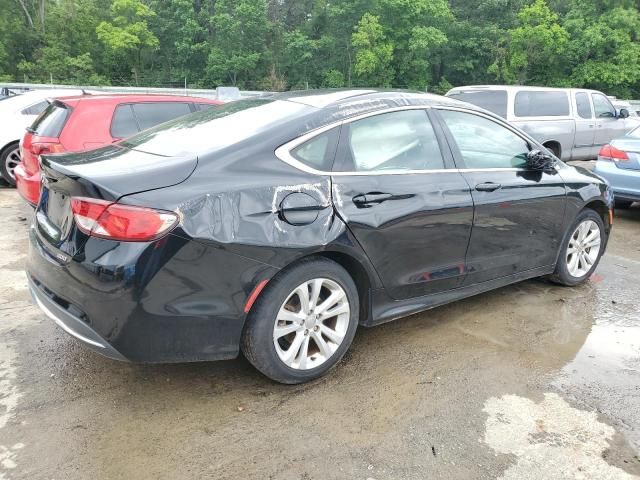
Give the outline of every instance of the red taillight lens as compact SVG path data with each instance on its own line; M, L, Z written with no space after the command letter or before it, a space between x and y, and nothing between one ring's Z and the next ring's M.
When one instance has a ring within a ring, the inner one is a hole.
M76 224L80 230L91 236L120 241L151 241L160 238L176 226L178 222L178 217L174 212L161 211L148 208L119 204L102 200L80 197L74 197L71 201L71 206Z
M60 153L64 152L64 146L58 143L42 142L31 143L31 151L34 155L38 155L52 153Z
M620 150L615 147L611 145L607 144L602 147L597 157L601 160L605 160L617 162L618 161L628 161L629 159L628 155L624 151Z

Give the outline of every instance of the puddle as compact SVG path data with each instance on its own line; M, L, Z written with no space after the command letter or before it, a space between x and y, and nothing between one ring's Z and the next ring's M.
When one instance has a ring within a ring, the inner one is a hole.
M615 426L623 432L636 452L640 452L640 363L640 310L637 305L638 278L632 265L627 266L616 263L600 265L599 271L603 278L594 289L593 304L594 324L582 347L573 360L564 367L553 385L565 394L613 419Z

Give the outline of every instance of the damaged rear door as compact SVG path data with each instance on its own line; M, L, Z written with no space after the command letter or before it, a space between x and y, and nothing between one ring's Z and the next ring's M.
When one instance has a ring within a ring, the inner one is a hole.
M469 187L462 175L454 169L450 151L441 144L442 136L425 109L405 109L369 116L344 124L341 131L332 180L334 206L359 242L378 272L388 294L397 300L431 294L454 288L460 285L464 277L464 263L473 220L473 205Z

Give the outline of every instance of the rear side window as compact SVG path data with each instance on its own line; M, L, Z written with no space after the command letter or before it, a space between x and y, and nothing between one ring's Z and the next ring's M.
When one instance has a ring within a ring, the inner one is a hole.
M40 115L33 123L30 130L38 136L58 138L70 114L70 109L65 105L59 102L55 102L48 105L44 111Z
M197 106L199 111L210 109L208 108L212 108L217 105L213 104L203 103L198 103Z
M591 107L589 99L588 94L584 92L576 93L576 102L577 112L580 117L586 119L592 119L592 114Z
M114 114L111 127L111 135L115 138L127 138L139 132L136 120L134 116L132 106L129 104L124 104L117 107Z
M489 111L504 118L507 118L507 92L503 90L487 90L485 91L463 92L454 92L448 95L451 98L472 104Z
M521 91L516 94L515 99L514 112L516 117L532 117L555 116L567 116L570 114L569 101L567 92L561 91Z
M444 169L444 162L435 133L425 110L408 110L377 115L346 124L341 135L341 142L348 142L348 148L340 148L341 156L338 169L342 171L377 172L392 170L419 170Z
M145 130L152 127L184 115L191 113L191 108L189 103L166 102L167 103L157 102L155 103L141 103L133 105L134 112L141 130Z
M45 100L28 107L22 110L21 113L24 115L30 115L34 116L39 115L46 109L49 104L49 102Z
M318 135L292 150L291 155L300 162L312 168L322 171L330 171L334 160L339 130L339 126L328 131Z

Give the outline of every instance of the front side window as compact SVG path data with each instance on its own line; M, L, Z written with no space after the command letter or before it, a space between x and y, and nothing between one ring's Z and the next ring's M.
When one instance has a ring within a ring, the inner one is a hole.
M603 95L594 93L592 96L596 118L613 118L616 116L615 109L609 100Z
M591 107L589 99L588 94L584 92L578 92L575 97L576 101L577 112L580 117L586 119L592 119L592 114Z
M134 112L141 130L145 130L160 124L191 113L191 108L189 103L168 102L166 103L156 102L158 103L141 103L133 105Z
M393 170L427 170L444 168L444 163L434 130L425 110L408 110L377 115L345 124L341 137L348 143L347 148L340 150L347 157L336 168L343 171L378 172Z
M518 117L534 117L557 116L568 116L570 113L568 95L566 91L528 91L524 90L517 93L515 97L514 106L514 114Z
M446 110L441 110L440 114L453 137L459 149L466 167L474 169L493 168L520 168L526 165L529 146L525 140L507 128L489 119L473 114L462 112Z

